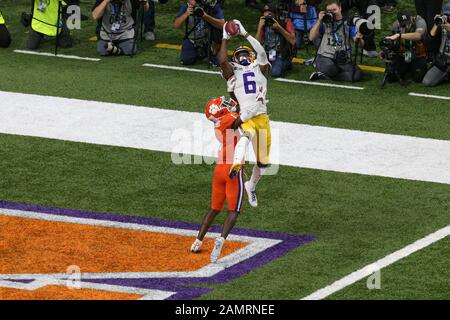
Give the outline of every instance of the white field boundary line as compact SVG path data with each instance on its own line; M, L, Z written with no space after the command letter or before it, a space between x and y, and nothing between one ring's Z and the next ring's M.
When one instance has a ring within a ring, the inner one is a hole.
M338 291L358 281L370 276L375 272L380 270L434 243L450 235L450 225L449 225L441 229L387 256L350 274L328 286L321 289L301 299L304 300L321 300Z
M40 52L24 50L14 50L13 52L22 54L35 55L41 56L52 57L68 59L79 60L97 62L102 60L99 58L81 57L72 55L68 55L60 54L55 55L51 53L45 52Z
M446 100L450 100L450 97L446 96L429 95L425 94L415 93L411 92L410 94L409 92L409 96L419 97L426 98L437 99Z
M184 71L197 73L214 74L220 75L222 73L218 71L215 71L207 70L191 68L183 67L172 66L166 65L150 64L147 63L142 65L142 66L147 67L172 70L180 71Z
M290 83L300 84L316 86L329 87L345 89L358 90L363 90L366 88L362 87L352 86L342 85L338 85L334 84L317 82L305 81L296 80L281 78L276 78L275 81L285 82Z
M212 129L212 125L202 113L179 111L64 98L5 92L0 91L0 127L0 133L37 137L103 145L133 148L172 153L172 158L181 154L188 155L189 163L195 164L195 158L189 155L200 156L200 164L208 157L216 158L219 145ZM324 127L274 121L271 121L273 148L271 153L272 163L296 167L412 180L450 184L450 141ZM254 162L254 155L251 151L249 160Z
M122 293L139 295L143 296L138 300L164 300L175 294L175 292L166 291L154 289L146 289L105 284L91 283L84 281L80 281L78 284L80 289L90 289L104 291L108 291L116 293ZM50 285L61 286L68 286L68 281L66 280L42 277L29 283L24 283L4 280L0 280L0 288L6 288L31 291L35 291Z
M172 70L178 71L182 71L198 73L221 75L221 71L214 71L199 69L183 67L171 66L167 65L151 64L146 63L141 66L147 67ZM326 83L313 82L307 81L302 81L280 78L274 79L277 81L300 84L316 86L329 87L345 89L364 90L364 87L359 87L342 85L338 85Z

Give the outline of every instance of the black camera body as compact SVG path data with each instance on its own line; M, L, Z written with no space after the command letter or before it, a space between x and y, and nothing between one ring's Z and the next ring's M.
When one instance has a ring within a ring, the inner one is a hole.
M440 26L447 23L449 19L450 18L446 15L440 15L438 16L434 19L434 21L435 25Z
M213 9L217 2L216 0L201 0L193 7L194 16L199 17L204 17L202 16L206 13L205 12L209 14Z
M400 56L400 41L396 40L393 40L385 38L380 41L381 55L381 56L385 61L386 62L391 62L395 60L396 58Z
M275 22L275 20L273 16L271 15L266 15L268 16L264 16L265 23L265 27L272 27Z
M202 6L198 4L196 4L193 9L193 11L194 15L198 17L202 17L203 16L205 12L203 6Z
M325 13L322 21L326 24L331 24L333 23L335 19L335 15L333 11L326 11Z

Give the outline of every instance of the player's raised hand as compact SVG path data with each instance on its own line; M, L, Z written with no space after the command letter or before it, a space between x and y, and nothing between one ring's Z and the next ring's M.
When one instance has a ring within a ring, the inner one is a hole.
M241 36L245 37L247 33L247 32L242 24L239 20L235 19L233 19L235 23L239 26L240 34Z
M226 30L226 26L228 22L225 22L223 26L223 39L228 40L232 37L230 35Z

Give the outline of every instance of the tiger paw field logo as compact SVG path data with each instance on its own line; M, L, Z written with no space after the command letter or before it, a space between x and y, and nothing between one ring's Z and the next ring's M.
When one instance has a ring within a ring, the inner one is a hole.
M203 250L196 255L188 251L197 234L199 225L190 223L132 216L127 216L21 204L0 201L0 250L2 258L0 262L0 299L103 299L134 300L138 299L177 300L195 299L213 290L200 285L226 283L262 266L313 240L312 236L296 235L236 228L228 238L218 263L211 264L209 255L214 244L214 237L218 236L221 229L218 225L211 228L210 238L205 238Z

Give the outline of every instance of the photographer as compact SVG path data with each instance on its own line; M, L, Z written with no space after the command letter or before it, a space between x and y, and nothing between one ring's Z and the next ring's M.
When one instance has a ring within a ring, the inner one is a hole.
M3 17L1 10L0 12L0 48L8 48L11 42L11 37L7 28L6 27L5 21Z
M296 38L296 49L300 50L305 39L305 35L311 30L312 26L316 23L318 18L316 6L310 4L310 1L304 0L295 0L289 11L289 16L294 26Z
M288 12L283 5L276 9L272 6L265 5L264 10L264 14L260 19L257 31L256 38L264 47L269 60L272 65L270 72L271 77L280 77L284 75L287 70L292 68L292 60L295 54L295 43L296 43L294 27L290 18L288 18Z
M393 43L392 47L398 47L396 56L394 59L392 66L393 69L391 75L386 79L390 82L394 82L398 80L403 83L409 74L415 82L422 82L424 76L427 71L427 53L425 44L423 40L427 32L427 28L425 20L419 16L412 16L407 12L402 12L398 14L397 19L394 23L392 29L393 35L385 38Z
M113 56L128 55L136 54L135 38L136 34L134 16L142 3L144 11L148 11L149 7L148 1L136 0L97 0L92 10L92 15L95 20L101 20L102 26L99 34L100 38L97 42L97 50L101 55L106 56L115 55Z
M320 37L322 38L317 54L315 62L316 71L311 75L310 80L325 80L348 81L358 81L361 77L361 70L352 61L352 51L350 41L352 38L364 49L364 41L361 34L356 31L356 27L349 25L342 15L342 9L338 0L327 1L326 10L319 13L319 19L310 32L310 40L314 41Z
M369 7L378 6L376 0L341 0L341 6L345 16L347 16L350 9L355 8L358 12L361 17L365 19L369 19L370 15L368 11ZM364 42L365 44L365 48L363 52L364 55L370 57L378 57L378 52L376 51L375 36L375 27L367 35L363 35Z
M27 42L27 47L32 50L34 50L38 48L45 36L53 37L57 37L59 47L66 48L72 47L72 39L69 31L65 23L67 16L63 0L34 0L32 3L32 7L31 28Z
M222 37L222 29L225 21L223 12L219 4L214 0L202 0L198 2L195 0L188 0L187 4L183 4L174 22L174 26L177 30L185 26L185 35L182 44L181 55L180 59L182 64L187 65L193 64L211 54L211 59L210 63L213 65L218 65L216 54L218 53Z
M434 23L434 17L440 13L442 9L443 0L415 0L415 6L417 15L421 16L425 21L430 30ZM439 38L432 38L427 34L425 38L426 45L428 50L429 58L431 59L433 55L434 55L438 52L440 43L439 42Z
M448 76L450 71L450 2L444 6L442 15L436 15L433 26L430 32L430 36L433 38L439 39L438 35L441 35L440 44L440 48L434 58L434 62L431 68L426 74L423 80L423 85L430 87L435 86L444 81L448 80Z

